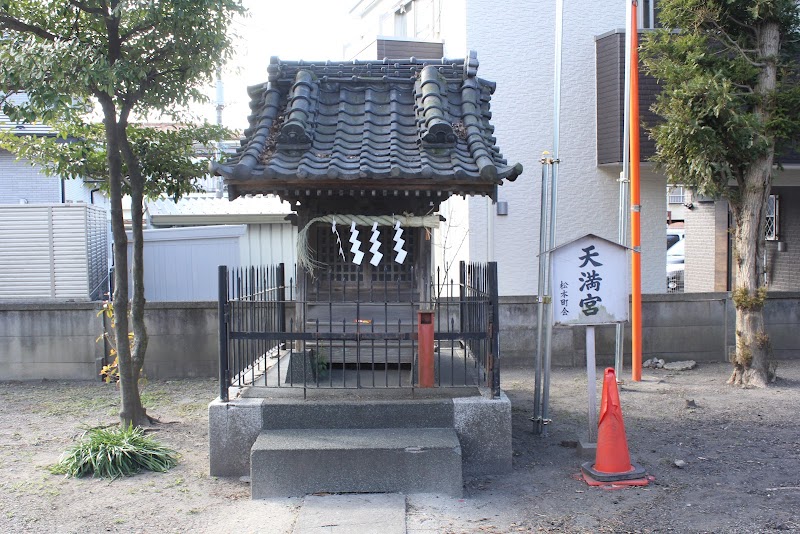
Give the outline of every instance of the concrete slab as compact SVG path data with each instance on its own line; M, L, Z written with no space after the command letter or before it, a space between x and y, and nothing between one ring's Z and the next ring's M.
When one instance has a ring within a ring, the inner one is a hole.
M406 505L405 496L400 494L348 494L344 495L306 496L292 534L406 534Z
M462 456L457 435L452 428L391 428L387 429L294 429L262 431L251 450L251 490L253 499L296 496L323 492L338 493L437 493L460 497L462 493Z

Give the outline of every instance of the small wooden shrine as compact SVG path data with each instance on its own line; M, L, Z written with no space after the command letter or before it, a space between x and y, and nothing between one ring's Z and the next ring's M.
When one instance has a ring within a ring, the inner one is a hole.
M496 84L477 78L478 61L474 52L467 59L417 59L341 62L270 61L268 82L248 88L252 113L239 150L231 160L213 166L213 171L226 179L230 199L249 194L274 194L291 203L298 216L298 262L304 271L366 286L387 280L408 282L407 290L421 292L425 289L411 280L422 279L431 271L432 253L427 232L439 226L438 208L450 195L485 195L496 199L497 189L505 180L514 181L522 171L521 164L509 165L498 150L491 123L490 100ZM301 279L300 292L306 293Z

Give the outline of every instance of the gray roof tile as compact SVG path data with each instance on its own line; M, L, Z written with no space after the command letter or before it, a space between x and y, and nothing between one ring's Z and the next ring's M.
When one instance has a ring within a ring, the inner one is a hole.
M490 100L496 84L477 78L478 60L473 53L468 59L355 61L351 63L329 62L285 62L273 57L269 66L269 82L248 88L252 113L241 147L229 161L214 166L214 171L225 177L232 195L251 193L270 193L303 188L341 188L349 180L348 186L371 189L387 189L400 187L447 188L450 194L493 194L495 187L505 180L513 181L522 171L521 164L509 165L498 150L491 123Z

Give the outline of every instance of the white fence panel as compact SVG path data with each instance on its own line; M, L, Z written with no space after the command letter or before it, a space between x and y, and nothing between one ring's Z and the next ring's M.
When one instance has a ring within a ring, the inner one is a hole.
M108 267L105 253L101 256L91 255L90 250L100 247L105 251L107 235L105 229L96 233L90 233L87 228L90 218L106 219L104 211L94 206L83 204L30 204L26 205L0 205L0 299L30 299L89 300L94 297L89 286L90 271L102 272Z
M80 210L72 209L70 205L52 207L52 237L53 255L54 297L61 299L76 299L87 298L89 290L88 273L88 251L87 216L86 210Z

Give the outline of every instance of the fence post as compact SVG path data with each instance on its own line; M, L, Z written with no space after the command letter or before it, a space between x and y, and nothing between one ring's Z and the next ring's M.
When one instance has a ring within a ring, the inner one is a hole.
M499 302L498 279L497 262L489 262L487 271L489 299L490 299L490 331L491 335L490 342L490 356L492 364L492 396L499 399L500 393L500 366L499 335Z
M280 332L286 332L286 298L285 267L285 263L279 263L277 270L277 280L276 280L278 288L277 296L278 304L278 327ZM279 340L279 344L285 344L287 340Z
M229 373L228 350L228 336L227 321L228 299L227 267L221 264L218 268L218 310L219 332L219 363L220 399L226 403L229 399L228 393L230 382Z
M466 300L467 293L466 288L466 265L463 260L459 262L459 308L460 330L462 334L465 332Z

